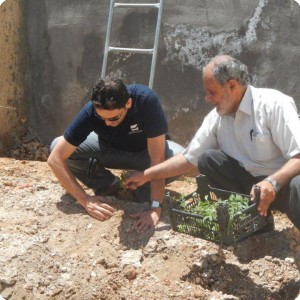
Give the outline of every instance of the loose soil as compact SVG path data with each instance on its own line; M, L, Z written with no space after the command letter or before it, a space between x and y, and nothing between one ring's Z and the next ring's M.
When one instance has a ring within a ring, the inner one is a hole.
M60 185L49 169L46 162L2 157L0 161L0 293L3 299L107 299L115 300L168 299L296 299L300 286L300 235L283 213L275 213L275 231L268 232L254 235L230 247L220 246L211 242L173 231L171 227L167 209L164 207L162 219L156 229L139 235L133 228L133 221L127 214L148 209L148 203L138 203L116 198L112 199L116 212L110 220L102 223L90 217ZM196 187L195 180L191 177L183 177L167 186L168 191L181 195L194 191Z

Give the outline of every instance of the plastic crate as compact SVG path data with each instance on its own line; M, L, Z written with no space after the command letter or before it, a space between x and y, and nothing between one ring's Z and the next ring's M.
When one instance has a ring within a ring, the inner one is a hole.
M172 227L173 230L183 233L215 242L219 244L230 245L243 239L251 235L262 228L267 225L267 221L266 217L260 216L257 210L257 201L251 202L249 196L229 191L212 188L205 184L205 176L199 176L197 179L198 189L184 198L188 207L193 207L200 201L210 201L208 200L204 200L204 196L213 194L219 199L226 200L231 194L240 195L249 199L249 207L237 213L230 219L227 205L217 206L216 211L217 219L210 220L201 215L184 211L180 204L183 200L166 195L166 199Z

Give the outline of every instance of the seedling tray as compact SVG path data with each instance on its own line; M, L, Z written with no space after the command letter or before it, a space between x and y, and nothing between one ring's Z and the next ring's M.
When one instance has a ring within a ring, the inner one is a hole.
M204 239L228 246L240 241L256 232L268 224L265 217L259 215L257 209L257 201L251 202L249 196L233 192L209 187L203 185L203 176L197 178L198 188L195 192L188 195L181 199L167 195L165 197L170 217L172 228L175 231L187 234ZM230 216L227 202L216 207L216 218L210 219L200 214L184 211L188 208L191 209L196 206L201 201L211 201L216 198L223 200L228 199L230 195L238 195L248 199L249 206L246 208ZM204 193L208 195L209 200L205 200ZM185 201L185 208L182 207L182 201Z

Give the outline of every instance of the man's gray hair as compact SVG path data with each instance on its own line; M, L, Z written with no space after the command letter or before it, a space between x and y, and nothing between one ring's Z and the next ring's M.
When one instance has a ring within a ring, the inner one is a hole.
M238 60L232 57L228 56L222 56L224 57L219 57L221 59L218 59L218 57L214 59L215 60L212 69L213 74L215 79L222 85L223 85L227 82L232 79L236 80L240 85L246 86L249 84L250 78L247 66Z

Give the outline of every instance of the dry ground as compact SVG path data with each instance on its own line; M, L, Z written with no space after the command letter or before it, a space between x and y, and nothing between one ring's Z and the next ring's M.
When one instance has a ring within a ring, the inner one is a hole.
M124 299L128 300L151 299L296 299L300 286L300 235L284 215L275 213L275 231L255 235L231 247L222 247L210 242L172 231L166 207L161 221L155 230L142 235L137 234L132 227L133 221L127 216L128 212L139 211L147 208L147 203L136 203L114 198L114 205L117 210L115 214L109 221L101 222L91 218L64 190L53 176L45 162L7 158L0 158L0 294L5 299ZM194 178L182 178L168 186L168 190L186 194L195 190Z

